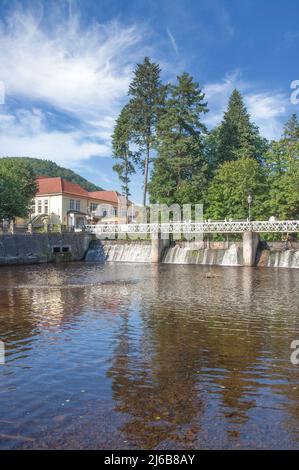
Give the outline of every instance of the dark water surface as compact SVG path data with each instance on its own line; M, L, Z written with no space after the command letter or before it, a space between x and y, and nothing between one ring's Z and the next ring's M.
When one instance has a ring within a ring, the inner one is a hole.
M257 269L167 265L117 264L74 264L68 265L0 268L0 339L6 343L6 365L0 365L0 448L96 448L117 449L148 448L153 449L228 448L299 448L299 367L290 363L291 342L299 337L299 270L277 269ZM217 277L205 278L207 271L212 271Z

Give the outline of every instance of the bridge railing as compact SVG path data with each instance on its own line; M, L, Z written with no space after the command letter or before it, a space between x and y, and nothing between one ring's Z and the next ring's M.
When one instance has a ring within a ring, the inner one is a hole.
M87 225L86 230L97 235L106 235L108 239L110 235L120 234L153 235L160 233L165 234L184 234L235 233L242 233L247 231L251 231L259 233L299 233L299 220L290 220L288 221L228 221L194 222L176 222L156 224L107 224Z

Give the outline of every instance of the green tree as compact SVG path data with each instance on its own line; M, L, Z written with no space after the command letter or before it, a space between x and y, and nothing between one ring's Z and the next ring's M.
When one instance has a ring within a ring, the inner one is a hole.
M148 177L151 153L154 147L157 126L164 100L165 88L162 84L160 78L160 68L158 64L151 62L147 56L142 64L138 64L135 70L133 79L129 88L129 94L130 98L129 107L131 117L132 131L132 137L139 150L139 163L142 168L144 176L143 201L143 205L146 205L148 185Z
M286 124L284 128L284 132L283 137L289 141L290 143L297 142L299 141L299 123L296 114L292 114L291 118L289 120Z
M61 177L67 180L78 184L82 187L88 191L95 191L102 190L102 188L88 181L84 178L77 174L73 171L69 169L64 168L49 160L44 160L35 158L25 157L6 157L4 158L9 159L17 163L21 161L29 164L32 168L36 176ZM0 157L0 162L2 160Z
M267 198L267 185L264 171L260 164L253 158L241 158L237 161L224 162L217 170L209 188L208 196L209 204L205 215L213 219L247 219L248 215L248 194L253 195L252 213L252 217L259 219L265 216L265 201Z
M217 126L207 133L204 139L204 146L205 160L207 161L208 167L209 180L212 178L218 166L217 155L217 151L219 139L220 128L221 127Z
M253 158L261 162L265 151L267 148L267 141L261 137L257 126L251 122L249 114L244 104L243 99L239 91L235 89L230 97L227 111L225 112L223 120L219 128L218 142L216 152L216 160L218 165L226 161L235 160L242 157Z
M277 142L272 142L271 146L265 156L265 162L268 175L269 193L269 198L267 202L268 211L272 215L280 219L297 219L299 216L299 127L296 115L293 115L286 125L281 140Z
M169 87L169 95L166 101L164 112L159 122L156 142L157 153L152 174L152 178L149 187L151 202L156 202L169 204L177 203L202 202L203 193L207 183L207 165L204 159L203 142L203 135L207 131L201 120L202 115L207 112L207 105L204 101L205 95L189 74L185 73L178 77L178 84Z
M130 194L130 190L129 185L131 180L130 176L136 172L134 164L136 161L138 156L130 149L130 145L132 136L131 121L129 106L127 105L122 110L117 120L112 139L113 155L117 162L113 165L113 170L116 171L122 184L122 191L126 198L126 204L128 209L128 201Z
M31 166L23 161L10 160L9 158L4 158L0 160L0 219L5 219L12 220L18 217L24 218L28 216L31 203L37 191L36 177Z

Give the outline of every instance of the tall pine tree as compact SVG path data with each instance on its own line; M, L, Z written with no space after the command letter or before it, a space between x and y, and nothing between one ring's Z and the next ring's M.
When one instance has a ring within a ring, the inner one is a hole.
M299 141L299 123L296 114L292 114L291 118L289 119L284 128L284 132L283 137L289 141L290 142L294 142Z
M132 135L132 130L129 105L126 105L122 110L116 122L116 124L112 138L113 156L117 162L113 167L113 170L116 171L122 184L122 191L125 196L127 208L128 208L128 201L130 194L130 190L129 185L130 181L130 176L135 173L135 168L134 164L138 156L131 150L130 146Z
M205 95L189 74L185 73L178 77L178 84L169 88L169 95L165 106L165 110L159 122L157 136L157 158L155 159L151 182L149 187L151 202L168 204L179 203L201 202L207 179L207 166L204 159L203 150L203 135L207 131L201 120L202 115L207 112L207 105L204 101Z
M129 107L131 115L132 131L133 139L139 150L139 162L142 168L144 176L143 199L143 205L146 206L149 168L151 155L151 151L154 147L154 143L156 135L156 131L160 113L163 106L165 87L162 86L160 79L160 69L159 65L152 62L146 57L143 63L137 65L134 76L129 88L129 94L130 98Z
M225 112L223 120L219 127L218 141L216 151L216 160L218 165L226 161L229 161L244 157L249 158L253 158L261 162L262 160L263 154L267 147L266 140L260 136L259 131L257 126L251 122L249 114L244 104L243 99L239 91L235 89L230 97L227 111Z

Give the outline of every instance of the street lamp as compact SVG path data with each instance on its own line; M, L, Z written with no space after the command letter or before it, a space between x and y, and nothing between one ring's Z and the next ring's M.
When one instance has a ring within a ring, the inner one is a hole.
M247 199L248 203L249 217L249 223L251 220L251 208L252 200L252 196L253 195L249 194Z

